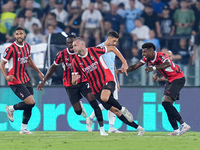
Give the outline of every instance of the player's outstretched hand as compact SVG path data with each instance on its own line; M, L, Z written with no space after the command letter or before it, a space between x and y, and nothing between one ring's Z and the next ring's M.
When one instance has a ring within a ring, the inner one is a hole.
M42 88L45 84L45 82L41 82L37 87L36 90L40 91L39 92L44 90Z
M44 78L44 74L41 72L38 73L40 79L43 80Z
M129 75L127 73L128 65L126 61L122 64L122 69L121 67L122 71L122 72L126 74L127 77Z

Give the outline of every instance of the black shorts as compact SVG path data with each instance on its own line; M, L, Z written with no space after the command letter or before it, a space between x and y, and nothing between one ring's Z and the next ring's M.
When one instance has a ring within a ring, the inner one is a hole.
M10 85L10 87L15 94L22 100L26 99L28 96L33 95L33 89L32 85L30 81L28 81L28 82L24 84Z
M95 94L95 98L103 105L105 109L109 110L109 109L113 106L101 100L101 93L103 89L107 89L111 91L111 97L113 97L113 93L115 89L115 82L113 81L109 81L111 82L108 82L105 84L100 92Z
M82 94L85 98L87 94L93 91L91 91L91 90L88 82L83 82L81 83L80 83L76 85L68 87L65 87L67 94L68 92L69 99L72 105L73 105L78 102L79 102L82 97Z
M181 78L175 80L171 82L167 82L165 88L164 95L169 96L175 101L175 100L179 100L179 94L180 90L184 87L185 81L185 77Z

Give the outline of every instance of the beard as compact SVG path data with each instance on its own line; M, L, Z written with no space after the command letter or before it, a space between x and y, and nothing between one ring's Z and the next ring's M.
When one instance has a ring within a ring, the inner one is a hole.
M24 40L23 38L19 38L15 40L17 41L17 43L21 44L25 41Z

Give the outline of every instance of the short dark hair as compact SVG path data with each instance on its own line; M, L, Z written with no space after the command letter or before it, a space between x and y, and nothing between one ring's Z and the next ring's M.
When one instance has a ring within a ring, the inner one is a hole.
M26 31L25 30L23 27L17 27L15 30L15 31L20 30Z
M111 31L108 33L108 37L110 37L119 38L119 34L115 31Z
M153 48L154 52L156 50L156 46L152 43L150 42L146 42L148 43L144 43L142 46L142 49L146 49L145 48L149 49Z
M56 14L52 12L48 14L52 16L56 19Z
M70 34L66 37L69 38L76 38L76 36L72 34Z

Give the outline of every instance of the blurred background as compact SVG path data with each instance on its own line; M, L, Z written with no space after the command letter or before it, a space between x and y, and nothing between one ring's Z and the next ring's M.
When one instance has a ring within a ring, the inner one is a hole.
M157 52L162 51L171 50L173 54L172 58L174 62L180 66L186 77L186 86L200 86L200 53L200 0L1 0L0 5L0 55L2 55L6 47L10 45L15 40L13 34L16 27L24 27L27 34L25 41L31 44L32 58L43 73L46 73L47 68L51 65L57 52L66 48L66 41L63 33L72 34L83 37L88 47L96 46L105 40L109 31L114 30L118 32L120 36L118 44L118 48L127 60L129 65L135 64L142 58L141 51L141 45L146 42L153 42L157 47ZM153 82L152 77L154 73L146 73L142 67L134 72L130 73L128 77L124 75L119 75L119 81L121 86L161 86L159 79ZM49 81L47 85L62 85L62 69L60 65ZM39 81L37 74L28 67L28 73L31 78L33 85L37 85ZM8 85L1 73L0 78L0 85ZM116 58L116 63L117 69L121 67L120 61Z

